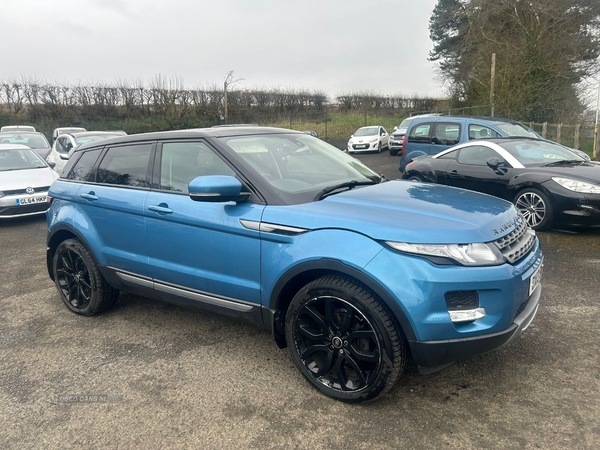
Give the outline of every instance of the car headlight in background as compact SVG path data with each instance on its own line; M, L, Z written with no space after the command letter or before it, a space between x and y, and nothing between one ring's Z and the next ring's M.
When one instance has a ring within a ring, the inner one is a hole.
M413 244L397 242L386 242L387 245L398 251L427 257L438 258L455 261L456 263L467 266L487 266L503 264L505 261L503 256L496 246L483 243L463 244Z
M600 185L596 185L589 183L572 179L559 177L552 177L552 180L567 189L576 192L583 193L600 194Z

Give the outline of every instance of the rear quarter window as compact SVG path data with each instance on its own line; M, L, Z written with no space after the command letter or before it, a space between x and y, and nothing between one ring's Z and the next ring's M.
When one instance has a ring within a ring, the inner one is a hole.
M138 144L136 145L128 145L109 148L98 167L96 182L101 183L112 184L136 187L149 187L149 168L150 156L152 152L153 144Z
M74 153L69 160L69 165L73 160L73 167L69 172L67 167L64 168L65 172L68 172L67 179L71 180L87 182L95 182L95 174L94 167L97 160L101 153L101 149L97 149L84 152Z

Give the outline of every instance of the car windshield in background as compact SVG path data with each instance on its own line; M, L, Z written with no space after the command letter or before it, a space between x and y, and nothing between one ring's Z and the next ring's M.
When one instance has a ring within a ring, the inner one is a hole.
M565 147L547 141L535 140L512 140L504 142L497 143L506 150L520 162L524 167L533 166L546 165L551 163L555 163L559 164L566 161L581 162L585 162L585 160Z
M17 149L13 150L0 150L0 171L6 171L30 169L41 168L47 167L44 161L33 151L29 149Z
M356 159L317 138L307 135L264 135L227 138L224 142L244 160L277 191L278 195L289 203L302 203L312 201L317 193L327 188L346 183L356 182L356 185L380 183L381 177Z
M107 133L100 135L92 135L81 137L75 138L75 141L77 145L85 144L86 143L93 142L109 138L121 136L122 135L118 133L112 134L105 134Z
M2 133L0 136L0 143L18 144L22 144L27 146L31 148L49 148L49 144L42 135L35 133Z
M371 136L378 135L379 133L379 127L365 127L358 129L354 134L354 136Z
M397 128L406 130L410 124L413 119L414 118L405 118Z
M495 126L503 131L506 135L511 136L519 136L523 137L540 138L536 133L520 124L516 123L500 122L492 122Z

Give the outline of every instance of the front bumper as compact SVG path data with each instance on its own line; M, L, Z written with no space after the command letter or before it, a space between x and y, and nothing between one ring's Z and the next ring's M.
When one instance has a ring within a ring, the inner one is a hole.
M532 322L538 310L542 289L540 284L526 301L527 305L507 329L496 333L468 338L426 342L410 341L414 359L418 366L421 373L429 374L448 366L459 360L471 357L494 350L507 344L514 340L522 334Z
M50 205L47 201L47 191L37 192L30 195L25 193L21 194L11 194L0 198L0 219L7 219L30 216L34 215L45 214ZM20 200L27 199L37 199L42 197L45 201L21 205L19 203Z

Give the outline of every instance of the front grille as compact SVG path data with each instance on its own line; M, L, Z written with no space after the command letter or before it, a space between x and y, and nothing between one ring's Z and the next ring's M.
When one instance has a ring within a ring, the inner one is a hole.
M453 291L445 293L445 298L448 310L451 311L472 310L479 307L479 297L477 291Z
M29 205L19 206L12 206L8 207L0 208L0 216L9 216L27 214L38 212L44 212L49 208L50 204L46 202L42 203L37 203Z
M524 219L520 216L520 223L516 229L494 242L505 258L510 264L517 262L529 252L535 243L535 232L528 227Z
M21 189L9 190L5 190L1 191L3 192L5 196L12 195L18 195L23 194L28 195L25 188ZM51 186L45 186L41 187L36 187L32 189L34 189L34 193L47 192L50 187Z

